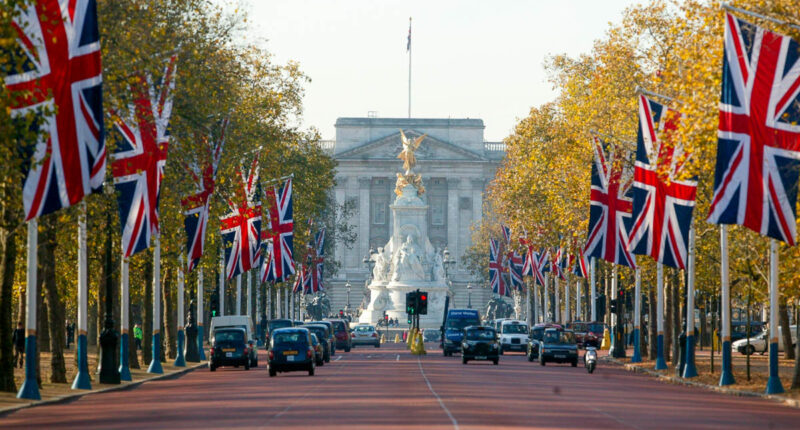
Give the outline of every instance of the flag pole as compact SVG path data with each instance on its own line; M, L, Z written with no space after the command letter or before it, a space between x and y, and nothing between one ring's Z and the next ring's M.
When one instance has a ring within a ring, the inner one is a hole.
M183 253L179 257L178 272L177 276L178 280L177 303L177 351L175 360L173 365L177 367L186 367L186 363L184 355L185 336L184 329L184 293L185 289L184 260Z
M120 346L120 365L119 370L120 376L120 380L125 381L132 381L129 365L129 302L130 298L129 293L129 262L123 253L121 264L121 279L120 302L121 307L120 320L121 329Z
M638 363L642 361L640 349L640 337L641 315L641 269L637 266L635 270L634 305L633 328L633 354L631 359L631 363Z
M161 336L160 332L161 320L161 280L160 276L161 262L160 234L157 231L154 238L153 269L153 304L152 302L153 310L152 347L152 357L147 373L163 374L163 369L160 360Z
M779 377L778 346L778 287L778 242L774 239L770 239L770 259L769 282L770 316L769 314L769 376L765 392L768 394L779 394L785 392Z
M203 267L198 267L197 284L197 304L196 309L197 319L196 317L197 325L197 344L199 360L202 361L206 360L203 346L204 338L204 301L203 303L204 295Z
M686 289L687 298L686 313L686 328L685 365L683 373L683 378L692 378L698 376L697 368L695 364L694 343L695 334L694 329L694 310L695 288L695 242L696 234L694 228L691 228L689 232L689 246L688 273Z
M656 354L655 370L666 370L667 367L664 356L664 293L663 270L663 266L661 263L657 263L657 284L656 317L657 321Z
M36 350L37 306L37 271L38 221L36 217L27 222L27 281L25 303L26 316L25 329L25 353L24 357L25 365L24 381L18 393L16 398L35 400L40 400L41 398L37 382L36 368L37 354Z
M88 368L87 341L87 332L88 288L87 259L87 233L86 220L87 214L85 201L81 203L78 221L78 242L79 246L78 255L78 283L77 300L78 313L77 326L78 336L76 345L77 349L76 353L78 371L72 385L72 389L83 389L87 390L91 389L91 385Z
M596 321L596 277L595 272L596 262L594 257L590 257L590 294L591 298L590 313L591 321L594 322Z
M224 255L224 251L221 246L220 263L220 269L218 286L219 290L218 294L219 298L218 301L219 315L224 317L225 313L225 274Z
M411 27L412 19L413 18L409 17L409 29L407 46L408 56L408 66L409 64L408 71L408 118L411 118L411 64L412 66L411 58L412 60L411 53Z

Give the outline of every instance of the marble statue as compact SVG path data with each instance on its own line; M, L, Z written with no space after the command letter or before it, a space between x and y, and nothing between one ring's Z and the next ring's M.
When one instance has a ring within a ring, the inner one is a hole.
M379 247L377 253L373 257L375 262L375 266L373 269L373 279L376 281L387 281L387 278L390 267L389 266L389 262L385 256L383 247Z
M395 254L393 264L395 270L391 281L404 281L425 280L424 271L418 249L415 243L412 235L407 235L406 240Z
M437 247L435 254L433 266L433 272L432 277L434 281L441 281L445 280L445 273L443 264L443 260L439 249Z
M419 147L426 135L422 135L412 141L408 140L401 128L400 133L401 135L402 149L401 153L396 158L403 160L403 165L406 175L408 175L416 164L415 152Z

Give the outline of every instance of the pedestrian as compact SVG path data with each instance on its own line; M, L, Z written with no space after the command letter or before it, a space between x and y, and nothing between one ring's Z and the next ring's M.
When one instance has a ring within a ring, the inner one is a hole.
M66 322L66 348L69 349L70 345L73 341L74 337L74 332L75 326L68 319Z
M13 332L12 336L12 340L15 350L14 363L15 367L18 362L21 369L24 363L25 341L25 332L24 327L22 322L18 322L17 327Z
M134 328L134 335L136 351L142 349L143 332L141 326L137 323Z

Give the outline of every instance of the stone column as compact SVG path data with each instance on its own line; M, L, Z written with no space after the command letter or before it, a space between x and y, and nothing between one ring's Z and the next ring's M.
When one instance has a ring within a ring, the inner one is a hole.
M344 176L337 176L336 179L337 184L334 190L336 204L340 206L344 205L345 201L345 190L347 185L348 177ZM339 262L342 268L346 267L345 254L345 249L341 241L336 241L334 252L334 259ZM341 270L341 274L345 273Z
M361 176L358 179L359 211L358 215L359 219L358 246L357 248L358 252L356 261L360 261L361 258L368 253L369 247L370 207L370 189L371 181L369 177Z
M458 199L460 192L458 187L460 180L456 178L447 178L447 212L446 216L447 234L447 246L451 253L451 255L458 256L459 230L459 219Z

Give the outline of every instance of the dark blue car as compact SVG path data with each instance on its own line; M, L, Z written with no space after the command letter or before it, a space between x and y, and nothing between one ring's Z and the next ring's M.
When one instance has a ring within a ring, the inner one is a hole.
M297 327L283 328L274 330L271 336L268 353L268 369L270 377L274 377L279 372L304 371L308 371L309 376L313 376L315 371L315 354L311 338L311 334L308 329Z

